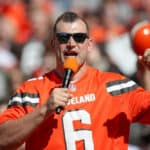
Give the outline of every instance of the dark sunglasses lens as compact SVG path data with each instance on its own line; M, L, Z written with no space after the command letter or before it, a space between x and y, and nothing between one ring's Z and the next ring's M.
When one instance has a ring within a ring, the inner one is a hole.
M75 33L77 34L73 34L73 37L75 41L79 43L83 43L87 37L88 37L86 33Z
M56 36L59 42L62 43L67 43L70 37L70 35L66 33L57 33Z

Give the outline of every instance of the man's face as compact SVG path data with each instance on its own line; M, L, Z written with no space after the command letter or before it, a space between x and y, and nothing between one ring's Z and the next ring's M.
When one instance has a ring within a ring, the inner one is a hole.
M88 33L86 26L82 20L75 20L77 21L70 23L61 21L57 24L56 39L55 45L57 58L62 62L60 63L64 63L65 59L69 57L73 57L76 58L79 64L80 65L81 65L85 62L87 55L87 54L89 50L90 42L90 38L89 40L87 31ZM69 34L73 34L72 36Z

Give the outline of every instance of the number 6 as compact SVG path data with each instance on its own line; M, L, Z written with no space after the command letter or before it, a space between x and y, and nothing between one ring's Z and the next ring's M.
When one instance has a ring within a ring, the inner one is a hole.
M66 146L66 150L76 150L76 144L75 146L76 141L78 141L83 140L84 142L84 149L87 150L94 150L93 140L92 135L92 131L87 129L74 130L73 123L73 121L78 120L82 123L87 124L89 124L90 126L91 122L90 115L87 111L83 110L72 110L74 111L69 111L65 113L62 120L63 120L63 125L65 138Z

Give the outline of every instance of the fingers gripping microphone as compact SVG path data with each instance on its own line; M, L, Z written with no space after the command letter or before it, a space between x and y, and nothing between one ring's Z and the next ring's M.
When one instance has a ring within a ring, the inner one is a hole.
M74 58L68 58L64 63L64 77L62 82L62 86L63 88L67 88L71 79L71 78L73 74L73 73L77 72L78 68L78 63L76 59ZM56 108L56 113L59 114L63 108L63 107L60 106Z

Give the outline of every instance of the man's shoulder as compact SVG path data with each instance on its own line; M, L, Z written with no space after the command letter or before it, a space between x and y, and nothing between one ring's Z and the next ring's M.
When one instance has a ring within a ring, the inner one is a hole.
M88 72L89 74L93 74L96 78L99 78L101 80L111 81L112 80L121 80L127 78L127 77L122 74L116 72L112 72L102 71L96 68L90 67L88 67Z
M23 84L41 84L47 82L57 82L58 78L57 80L56 76L53 71L48 71L50 72L47 72L44 74L40 76L31 78L25 81Z

